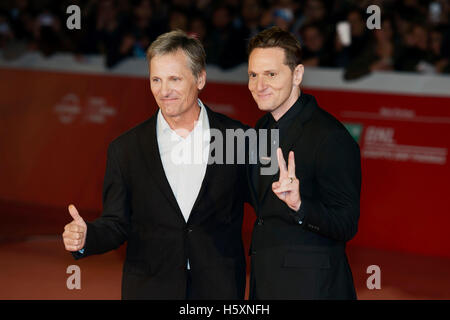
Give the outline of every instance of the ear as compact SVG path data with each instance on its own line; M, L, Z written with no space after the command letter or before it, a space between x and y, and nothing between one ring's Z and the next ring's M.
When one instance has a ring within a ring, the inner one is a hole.
M294 70L293 75L293 84L296 86L300 86L301 83L303 78L304 70L304 66L301 64L298 64Z
M197 86L198 90L202 90L204 87L206 83L206 71L204 70L203 69L199 75L198 74L197 81Z

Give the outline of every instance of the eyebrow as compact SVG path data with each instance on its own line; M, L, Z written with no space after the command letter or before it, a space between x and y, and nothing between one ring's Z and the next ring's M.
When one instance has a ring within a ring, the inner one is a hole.
M167 75L166 78L183 78L183 76L181 75L170 74L172 75ZM150 78L165 78L159 75L150 75Z
M275 70L265 70L261 72L263 74L276 73L279 71ZM253 73L257 74L258 73L252 70L250 70L249 69L248 74L252 74Z
M264 74L272 73L276 73L278 72L277 70L269 69L270 70L265 70L261 72ZM252 73L256 73L255 71L251 70L250 71L249 69L248 74Z

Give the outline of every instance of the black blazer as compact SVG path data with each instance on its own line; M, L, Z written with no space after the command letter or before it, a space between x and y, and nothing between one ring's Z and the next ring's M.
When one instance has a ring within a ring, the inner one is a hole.
M263 192L258 194L253 182L251 189L251 198L257 214L257 218L252 235L251 254L252 265L250 295L250 299L352 299L356 298L352 275L345 252L345 244L356 234L359 215L359 208L361 181L360 153L358 145L339 121L318 106L313 96L302 93L303 107L300 113L291 125L286 136L280 138L280 146L287 162L289 150L293 150L295 154L296 176L300 181L301 207L299 214L292 210L273 193L270 185L279 178L279 172L266 182ZM267 114L257 122L256 129L264 128L271 115ZM252 171L247 172L251 181Z
M245 257L241 233L244 200L248 192L245 170L245 165L208 164L201 188L188 220L186 223L165 175L159 153L156 134L156 112L151 118L120 136L109 145L103 191L103 212L101 217L92 222L87 222L87 235L84 255L74 254L76 258L103 253L116 248L127 241L126 259L123 267L122 292L122 299L186 299L187 258L189 260L195 294L194 299L243 299L245 290ZM239 122L212 111L206 107L210 128L220 129L225 137L225 129L247 128Z

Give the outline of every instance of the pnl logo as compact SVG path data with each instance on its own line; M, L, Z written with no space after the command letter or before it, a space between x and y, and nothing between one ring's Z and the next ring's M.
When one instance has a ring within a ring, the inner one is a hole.
M344 123L344 125L350 134L355 140L358 144L360 139L360 138L363 128L362 124L358 123Z

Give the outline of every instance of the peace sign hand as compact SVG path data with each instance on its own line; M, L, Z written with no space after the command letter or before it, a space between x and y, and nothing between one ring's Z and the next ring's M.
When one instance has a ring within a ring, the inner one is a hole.
M273 183L272 188L273 192L277 195L279 199L286 203L292 210L298 211L300 207L301 202L300 193L300 185L299 181L295 175L295 163L294 152L292 151L289 152L288 166L286 165L281 148L277 148L277 156L279 167L280 172L279 181Z

